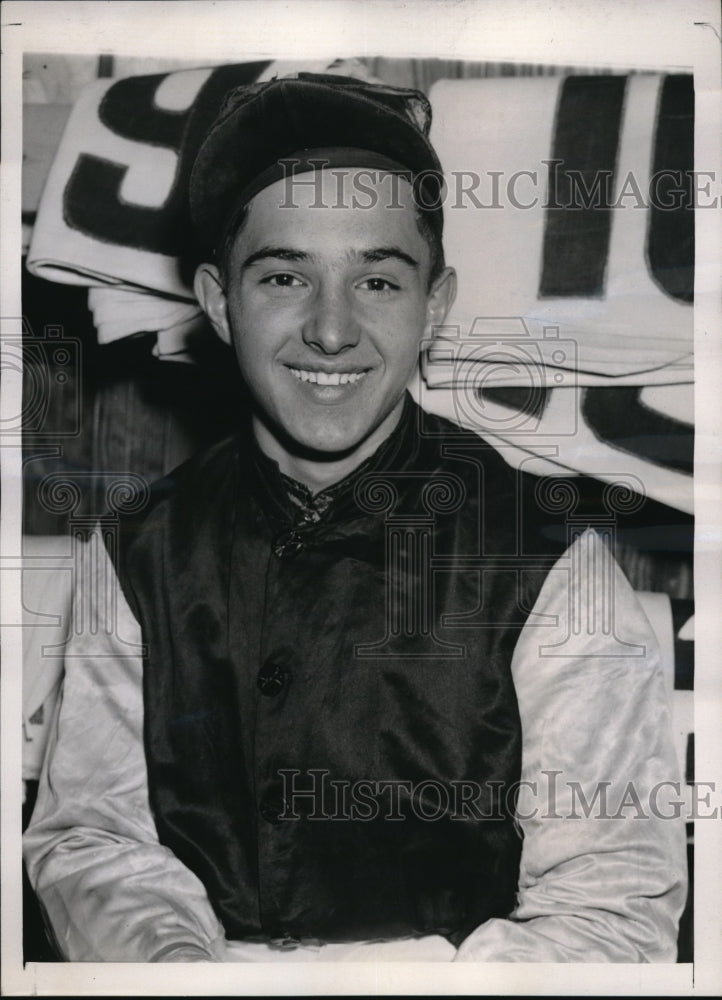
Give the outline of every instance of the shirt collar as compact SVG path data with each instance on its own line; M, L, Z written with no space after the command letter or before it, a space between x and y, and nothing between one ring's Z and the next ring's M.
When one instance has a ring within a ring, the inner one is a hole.
M357 483L368 473L397 467L400 454L407 460L413 447L412 442L416 425L418 409L408 391L405 396L403 410L397 426L372 455L345 477L315 495L303 484L281 472L277 463L262 451L252 436L251 460L264 496L263 505L271 522L290 524L296 526L317 524L325 520L331 520L346 513Z

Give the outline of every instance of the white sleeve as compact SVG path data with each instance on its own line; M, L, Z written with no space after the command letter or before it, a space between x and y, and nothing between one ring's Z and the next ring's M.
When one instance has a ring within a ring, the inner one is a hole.
M79 574L75 595L76 609L83 608L80 632L72 627L66 653L62 698L50 738L33 818L23 840L28 874L45 912L62 955L69 961L189 961L218 960L223 951L223 932L200 881L170 851L159 843L149 804L143 741L142 661L139 655L141 632L125 600L103 545L96 536L87 551L97 544L98 574ZM114 603L117 609L114 622L103 611Z
M522 776L516 814L523 841L517 904L509 919L493 919L480 926L461 944L456 961L597 962L675 962L678 921L687 895L686 840L679 772L656 639L635 594L598 535L589 531L578 538L549 574L514 653L513 668L523 733Z

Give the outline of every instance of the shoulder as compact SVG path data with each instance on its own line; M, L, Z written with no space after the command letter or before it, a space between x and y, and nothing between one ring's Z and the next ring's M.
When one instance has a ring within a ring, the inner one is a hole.
M516 538L520 552L559 556L566 546L566 521L563 510L547 501L553 480L525 471L516 448L505 453L486 440L476 431L462 427L450 420L419 408L418 420L419 450L423 465L431 471L453 476L463 489L466 497L461 512L473 514L477 507L492 549L493 536L500 533Z
M167 514L177 509L187 509L189 505L201 502L207 497L215 495L219 488L232 479L236 480L242 444L238 435L233 435L196 454L161 478L149 484L149 499L134 522L138 527L145 521Z
M117 546L110 553L118 571L124 574L129 565L140 559L153 558L153 553L168 552L169 543L180 543L182 547L205 544L218 521L227 517L232 498L238 493L239 471L242 461L243 439L239 434L223 440L194 456L163 477L149 484L146 502L121 517L117 526Z
M520 490L533 492L538 478L522 471L505 454L474 430L466 428L446 418L417 407L418 412L417 421L419 448L419 455L430 470L436 467L449 470L465 479L472 477L481 477L497 496L504 494L515 494Z

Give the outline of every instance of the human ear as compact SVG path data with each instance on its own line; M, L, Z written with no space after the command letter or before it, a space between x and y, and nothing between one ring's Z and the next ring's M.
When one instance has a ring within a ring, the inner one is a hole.
M456 298L457 286L457 276L455 270L450 267L446 267L433 283L427 297L426 318L424 333L424 339L433 339L436 334L435 328L442 326Z
M194 293L202 309L208 318L216 332L223 342L230 346L232 341L230 327L228 321L227 301L224 286L218 269L215 265L208 263L203 263L196 270L194 281Z

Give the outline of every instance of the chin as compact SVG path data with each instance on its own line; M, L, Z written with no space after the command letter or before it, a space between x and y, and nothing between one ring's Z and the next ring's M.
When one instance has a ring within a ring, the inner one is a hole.
M362 432L355 434L300 434L296 432L292 437L299 451L310 453L329 460L335 457L344 457L360 447L368 435Z

